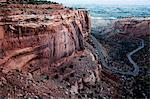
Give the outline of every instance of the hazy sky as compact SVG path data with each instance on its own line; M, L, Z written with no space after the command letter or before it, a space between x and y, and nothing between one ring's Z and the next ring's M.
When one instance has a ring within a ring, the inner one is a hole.
M119 5L117 4L124 5L150 5L150 0L49 0L51 1L55 1L60 3L67 4L67 5L70 4L108 4L117 5L115 4Z

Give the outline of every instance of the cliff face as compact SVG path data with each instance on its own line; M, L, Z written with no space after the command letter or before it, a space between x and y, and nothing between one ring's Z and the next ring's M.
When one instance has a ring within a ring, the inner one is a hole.
M36 11L35 9L35 14L30 14L30 12L20 11L25 14L18 15L14 13L18 12L16 11L12 11L8 10L6 11L9 15L0 18L0 51L1 49L0 64L2 65L8 69L21 69L26 66L31 64L37 66L37 68L42 66L49 65L58 60L64 57L71 55L73 52L83 50L84 48L83 44L83 40L87 37L90 30L90 21L88 13L85 11L72 10L62 9L64 10L59 10L47 12L43 12L47 14L41 14L38 10Z
M132 18L128 18L126 19L122 19L115 22L114 29L118 29L123 31L127 33L131 36L136 37L146 36L150 35L150 22L149 18L145 19L147 18L143 19L138 19Z
M69 99L70 97L74 98L78 97L78 94L82 96L82 91L79 92L79 90L89 89L83 87L85 83L88 83L90 87L97 82L100 81L100 66L95 58L97 54L93 55L91 51L87 49L84 45L84 41L88 38L90 32L91 24L90 19L87 11L76 10L62 9L57 8L51 9L46 7L51 5L44 6L38 5L4 5L0 12L1 15L0 20L0 97L21 98L41 98L48 99L52 97ZM10 91L6 90L10 88ZM9 92L10 96L7 96Z
M62 10L62 5L45 5L14 5L8 4L1 7L0 12L0 74L0 98L12 98L10 99L23 98L39 99L41 98L45 99L58 98L70 99L91 98L100 98L104 97L109 98L109 96L116 97L117 95L118 85L116 85L114 81L108 81L110 77L108 74L109 78L101 77L110 73L101 74L101 66L98 60L97 51L93 48L95 46L89 38L90 34L91 26L91 21L87 11L77 10L71 10L64 8Z

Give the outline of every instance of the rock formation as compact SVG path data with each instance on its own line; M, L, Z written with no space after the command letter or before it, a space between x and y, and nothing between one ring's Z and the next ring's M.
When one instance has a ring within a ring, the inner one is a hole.
M101 65L97 57L97 53L93 46L89 44L88 39L90 35L91 25L91 21L88 12L83 10L70 10L58 5L32 5L8 4L2 6L0 10L0 69L0 98L10 98L14 99L19 98L33 98L38 99L42 98L46 99L53 98L63 98L67 99L72 98L99 98L103 97L107 98L111 97L116 98L118 95L117 91L119 85L117 85L118 82L110 80L109 77L103 76L106 75L111 75L108 71L103 75L101 71Z
M149 18L138 19L134 18L127 18L123 19L116 21L114 26L114 30L119 29L117 30L122 30L124 32L128 33L130 36L135 37L147 36L150 35L150 22Z
M86 11L74 11L65 9L63 10L59 10L51 12L49 12L46 14L42 14L38 15L38 11L37 14L26 14L17 15L13 15L5 16L1 17L1 24L0 28L1 32L0 39L1 37L0 46L1 50L3 51L4 55L0 61L0 64L2 64L6 67L10 67L9 68L13 65L14 66L24 67L28 62L32 63L36 59L36 63L40 63L39 66L43 66L46 61L46 65L50 64L62 58L70 55L74 52L76 51L83 50L84 48L83 44L83 40L87 35L89 32L89 23L88 15ZM14 59L15 56L20 56L17 60L17 58ZM10 11L10 13L15 13L15 11ZM19 64L16 62L20 60ZM23 60L27 60L24 63ZM18 67L13 67L15 68L13 69L18 68Z

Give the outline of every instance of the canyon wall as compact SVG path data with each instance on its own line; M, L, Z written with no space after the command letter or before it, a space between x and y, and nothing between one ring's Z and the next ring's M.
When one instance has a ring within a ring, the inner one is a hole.
M26 10L15 9L18 7L14 6L9 7L9 5L4 9L0 11L4 13L1 13L0 22L0 65L6 67L5 71L9 72L9 69L20 69L24 68L29 65L33 65L37 67L37 68L43 66L47 66L60 59L67 56L70 56L73 52L83 50L84 48L83 44L83 40L89 35L90 29L90 20L87 11L71 10L66 9L60 10L59 9L51 11L46 11L45 13L45 9L34 9L34 13ZM29 7L33 8L35 7L31 5ZM19 12L23 14L16 13ZM9 10L12 9L13 7L13 10ZM43 11L42 13L40 12Z
M125 32L129 35L133 37L137 37L146 36L150 35L150 22L149 18L144 18L140 19L139 17L139 19L133 18L124 18L126 19L122 19L115 22L114 29L117 30L115 29L122 30L124 32Z

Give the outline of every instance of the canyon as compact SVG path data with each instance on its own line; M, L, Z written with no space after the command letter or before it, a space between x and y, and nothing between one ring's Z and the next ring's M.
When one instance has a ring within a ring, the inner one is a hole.
M126 53L122 55L129 59L133 66L124 65L132 71L132 68L137 61L134 61L135 57L138 57L134 54L143 49L148 45L144 43L147 42L143 37L149 37L150 29L150 23L148 19L136 20L131 18L118 20L114 22L111 26L100 35L92 32L92 20L89 12L84 9L73 9L65 7L61 4L11 4L3 3L0 8L0 98L22 99L26 98L43 99L57 99L61 98L68 99L83 99L81 98L90 99L107 99L130 98L133 94L134 88L130 89L134 84L134 76L138 77L139 73L138 69L138 74L134 75L130 75L131 72L125 72L124 66L119 63L119 67L123 68L118 70L122 73L117 73L112 70L104 67L116 68L116 64L111 66L109 58L108 59L110 51L115 54L117 51L113 49L119 49L120 45L115 43L122 40L124 41L133 39L136 42L132 49L127 50L128 54ZM143 40L142 47L139 44L139 39L135 38L140 38ZM109 40L113 46L106 46ZM125 63L127 61L121 60ZM131 64L127 62L126 64ZM128 75L132 77L127 77Z
M118 86L117 82L112 80L109 78L104 76L101 72L101 65L99 62L96 50L94 48L88 41L90 38L91 24L91 20L89 15L86 10L75 10L63 7L64 6L57 4L35 5L8 4L2 4L0 10L0 69L0 98L10 98L14 99L19 98L34 98L38 99L45 98L43 99L52 98L87 98L98 97L96 98L105 97L118 97ZM107 82L107 80L111 80L112 81Z
M101 61L103 65L102 67L113 72L113 74L121 75L120 76L121 79L122 77L125 81L125 86L124 84L125 89L129 91L129 93L124 93L127 95L123 95L127 98L149 98L149 92L146 90L149 90L149 82L147 79L149 78L148 73L149 75L149 56L150 58L149 51L149 47L150 27L150 22L149 17L145 18L135 18L131 17L133 18L125 18L114 20L110 20L106 23L101 25L96 25L96 23L92 23L95 25L94 29L91 33L98 39L92 38L94 39L94 43L99 42L100 42L98 47L97 45L96 48L99 52ZM103 27L102 31L99 30L99 27ZM99 23L102 21L100 20L99 19L100 22L97 23ZM112 22L111 24L109 23Z

